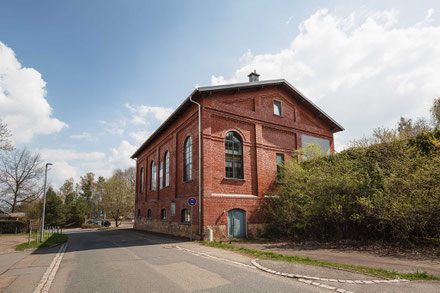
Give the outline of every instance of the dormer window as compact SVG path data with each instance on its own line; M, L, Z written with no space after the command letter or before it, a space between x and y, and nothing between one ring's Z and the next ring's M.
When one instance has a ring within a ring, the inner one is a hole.
M274 108L274 115L281 116L282 116L282 106L280 101L273 100L275 101L273 102Z

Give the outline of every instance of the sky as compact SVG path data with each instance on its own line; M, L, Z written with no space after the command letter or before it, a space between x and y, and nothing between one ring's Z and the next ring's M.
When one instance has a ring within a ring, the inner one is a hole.
M428 118L433 99L440 96L440 1L430 1L177 1L116 0L74 1L36 1L2 0L0 4L0 117L12 132L15 146L40 153L44 162L53 162L49 175L51 184L57 187L70 177L76 180L89 171L108 178L114 169L135 166L131 155L192 91L194 87L247 81L247 74L256 69L261 80L284 78L347 129L335 135L336 150L342 150L351 140L370 135L375 127L393 127L401 116L412 118L423 117Z

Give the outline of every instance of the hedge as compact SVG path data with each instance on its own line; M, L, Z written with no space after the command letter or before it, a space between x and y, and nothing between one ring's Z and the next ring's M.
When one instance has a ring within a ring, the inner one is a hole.
M0 234L10 234L15 233L15 229L17 228L17 233L23 232L25 230L26 224L20 221L10 220L0 220Z

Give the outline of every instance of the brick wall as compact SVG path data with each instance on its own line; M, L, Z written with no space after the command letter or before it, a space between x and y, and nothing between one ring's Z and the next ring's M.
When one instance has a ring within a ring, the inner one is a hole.
M265 196L275 180L277 171L276 154L281 152L288 160L290 153L301 146L301 133L329 140L333 152L333 134L329 126L315 116L292 96L279 87L274 86L261 89L252 89L240 91L226 91L211 94L200 99L202 106L202 183L203 187L202 218L204 229L213 229L216 238L228 237L228 210L239 209L246 211L247 236L251 237L263 229L265 220L263 207ZM136 210L141 209L141 217L136 219L136 228L184 236L188 234L189 228L187 224L182 224L180 210L189 207L187 200L189 196L198 196L198 114L196 105L192 105L184 111L159 135L142 151L137 160L138 177ZM243 142L243 179L225 179L225 134L230 131L234 131L239 134ZM192 181L183 182L183 165L184 141L188 136L192 136ZM159 162L163 160L166 151L170 152L170 186L159 190ZM157 191L150 191L150 165L153 159L157 167ZM273 114L273 100L281 101L282 107L282 117ZM144 191L139 193L139 170L144 167ZM167 209L167 221L160 221L160 209ZM197 226L198 220L198 208L194 208L193 224ZM172 203L176 205L176 216L171 216L170 209ZM148 208L152 209L152 219L146 219Z

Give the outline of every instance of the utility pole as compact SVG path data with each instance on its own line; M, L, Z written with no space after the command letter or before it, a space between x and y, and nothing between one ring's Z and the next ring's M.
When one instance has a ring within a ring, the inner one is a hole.
M47 174L48 166L52 165L52 163L46 163L45 168L45 175L43 191L43 208L42 219L41 230L41 234L40 241L43 242L44 242L45 238L45 231L44 226L45 214L46 196L46 190Z

